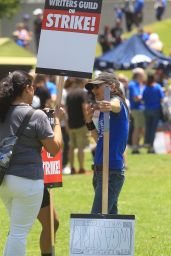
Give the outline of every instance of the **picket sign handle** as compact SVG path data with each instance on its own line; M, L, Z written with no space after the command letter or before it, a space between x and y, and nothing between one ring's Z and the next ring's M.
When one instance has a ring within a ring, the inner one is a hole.
M58 76L58 78L57 82L58 80L57 85L57 102L56 107L59 107L61 103L63 89L64 83L64 77L62 76Z
M52 188L49 189L50 197L50 216L51 232L51 246L52 256L55 256L55 243L54 228L54 213L53 198L53 193Z
M53 194L52 189L49 189L50 197L50 215L51 231L51 242L52 256L55 256L55 237L54 232L55 234L54 229L54 211L53 198ZM60 76L58 80L57 87L58 91L57 92L57 102L55 108L55 109L59 107L61 104L62 94L64 82L64 77Z
M109 114L111 113L107 112L105 113L104 114L104 127L103 144L103 171L102 188L102 214L108 214L108 190L109 172ZM109 101L110 101L110 90L108 86L105 87L104 96L104 100Z

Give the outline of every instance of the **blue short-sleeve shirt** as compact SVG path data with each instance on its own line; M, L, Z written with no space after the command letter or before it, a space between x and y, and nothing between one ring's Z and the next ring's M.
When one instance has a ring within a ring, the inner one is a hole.
M164 93L160 85L161 84L156 83L152 86L146 86L143 93L143 100L145 105L145 109L148 110L156 110L160 109L161 103L162 98L164 97Z
M123 156L126 146L127 143L129 126L128 121L128 112L124 104L121 101L121 109L120 113L115 114L117 113L110 112L110 116L109 143L109 169L117 171L116 170L120 171L123 170L124 166L124 161ZM99 120L98 125L98 140L95 155L95 162L94 160L95 165L102 165L103 163L103 146L104 124L104 113L100 112Z
M134 97L141 96L143 95L143 93L145 86L140 86L138 82L133 80L131 82L130 80L128 87L129 85L129 96L130 104L130 108L136 110L142 110L144 109L144 105L142 101L138 102L137 103L134 99Z
M51 95L52 97L52 95L56 95L57 93L57 89L55 84L49 81L46 83L46 87L49 91Z

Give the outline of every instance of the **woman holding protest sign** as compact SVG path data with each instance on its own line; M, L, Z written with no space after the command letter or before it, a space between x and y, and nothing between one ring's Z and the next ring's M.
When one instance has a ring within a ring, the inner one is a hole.
M41 149L43 145L48 152L55 155L60 149L62 145L62 139L59 119L61 112L58 110L55 111L55 127L53 132L46 114L40 110L33 111L31 106L34 94L34 88L32 82L32 77L25 72L21 71L15 71L11 73L0 82L0 144L4 138L8 138L16 135L18 130L26 116L31 110L32 114L29 118L26 126L20 135L15 145L15 150L10 161L10 164L5 175L1 186L0 187L0 196L8 212L10 219L10 228L3 256L9 256L13 255L20 256L24 256L26 252L26 240L28 233L36 218L40 209L43 195L43 170L41 156Z
M86 108L86 121L88 130L90 130L93 137L97 143L94 162L95 166L93 181L94 188L95 192L94 202L92 208L92 213L102 213L102 185L103 163L103 147L104 125L104 112L110 112L109 125L109 172L108 211L109 214L118 214L117 202L118 204L118 198L124 182L124 159L123 155L126 147L128 135L128 109L122 92L119 86L120 86L119 82L113 73L102 72L94 81L90 82L86 85L86 89L92 91L95 96L96 101L98 101L98 107L100 112L98 124L98 132L92 120L94 110L98 108L90 105ZM110 90L110 101L104 101L104 92L107 85Z

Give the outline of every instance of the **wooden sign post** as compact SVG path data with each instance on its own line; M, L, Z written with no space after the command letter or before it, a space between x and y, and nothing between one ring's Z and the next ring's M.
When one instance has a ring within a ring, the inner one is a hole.
M52 256L55 256L55 243L54 228L54 211L53 196L53 192L52 188L49 189L50 197L50 215L51 231L51 246Z
M51 231L51 244L52 252L52 256L55 256L55 239L54 232L55 234L54 229L54 211L53 196L53 192L52 188L49 189L50 197L50 215ZM64 77L62 76L60 76L58 80L58 84L57 85L58 89L57 94L57 103L55 108L60 108L62 96L62 94L64 83Z
M109 171L109 112L105 112L107 113L104 113L104 125L103 150L103 172L102 189L102 214L108 214L108 189ZM108 86L105 87L104 96L104 100L109 101L110 99L110 90Z

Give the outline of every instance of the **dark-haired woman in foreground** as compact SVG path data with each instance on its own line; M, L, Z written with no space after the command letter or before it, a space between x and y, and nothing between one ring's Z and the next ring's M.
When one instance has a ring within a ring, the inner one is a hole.
M44 185L43 182L43 172L41 156L41 151L42 145L50 153L55 155L59 150L61 148L62 142L61 130L59 120L60 114L59 110L55 112L55 122L54 133L51 127L48 119L45 113L40 110L36 110L33 114L16 147L16 151L14 155L9 169L0 188L0 196L8 212L10 219L10 230L3 255L6 256L24 256L26 252L26 239L29 231L37 217L41 205L43 194ZM25 72L21 71L15 71L0 82L0 143L2 139L11 135L15 135L24 118L30 109L34 93L34 89L32 83L32 77Z

